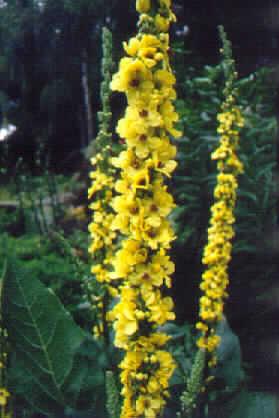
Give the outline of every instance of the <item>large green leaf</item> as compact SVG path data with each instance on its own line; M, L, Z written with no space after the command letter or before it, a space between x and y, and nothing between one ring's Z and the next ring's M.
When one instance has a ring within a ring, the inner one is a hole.
M233 412L230 416L230 418L241 418L244 416L247 418L277 418L277 412L276 397L270 394L266 393L255 392L247 393L243 392L241 397L239 398L239 402Z
M16 385L21 387L21 394L38 410L48 413L63 407L71 403L66 393L72 394L73 381L72 377L77 377L76 371L77 367L75 363L78 359L78 352L85 339L85 335L75 323L53 292L47 288L38 280L33 278L30 280L26 272L20 270L17 264L9 262L4 280L2 292L3 310L3 317L12 347L14 364L13 370L17 369L18 378L24 385ZM81 384L83 379L80 375ZM18 388L14 387L15 393Z
M210 408L209 415L210 418L270 418L277 418L277 405L276 396L268 393L256 392L249 392L244 389L229 399L229 401L221 403L217 406Z

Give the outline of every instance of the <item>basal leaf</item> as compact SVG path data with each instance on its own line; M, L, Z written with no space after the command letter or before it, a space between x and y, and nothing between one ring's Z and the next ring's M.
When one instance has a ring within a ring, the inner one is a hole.
M26 272L20 269L16 263L9 261L7 269L7 273L4 279L2 295L3 305L3 317L17 363L28 378L29 383L26 387L23 396L38 409L46 412L50 409L53 410L53 404L60 405L67 405L70 401L63 396L67 392L64 384L72 370L76 354L84 339L84 333L76 324L55 295L38 280L33 278L30 280Z
M277 418L277 413L276 396L267 393L255 392L249 392L244 389L233 397L227 402L220 403L218 406L212 408L209 414L209 418L215 418L217 417L224 418Z

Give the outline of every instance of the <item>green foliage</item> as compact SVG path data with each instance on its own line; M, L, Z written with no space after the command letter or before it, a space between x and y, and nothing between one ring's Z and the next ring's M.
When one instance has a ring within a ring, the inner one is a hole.
M223 68L219 65L215 66L205 66L198 75L194 68L189 68L184 82L179 86L180 96L177 102L177 106L181 121L181 126L185 136L177 140L178 154L178 167L171 185L177 205L172 215L177 237L175 244L174 257L176 264L176 274L174 287L178 317L182 320L194 320L196 305L195 301L198 296L198 284L202 269L200 262L203 248L206 242L206 234L211 205L213 201L213 190L216 180L216 166L210 159L210 153L216 148L218 141L216 115L220 110L224 84ZM232 291L243 296L243 286L250 287L250 282L243 281L243 277L251 279L251 286L257 286L257 292L262 292L262 285L267 282L274 272L275 262L268 261L270 246L268 232L274 229L275 221L275 194L274 171L276 156L275 146L276 134L276 120L273 113L274 90L270 86L271 74L269 69L264 68L239 80L236 84L239 94L239 101L245 121L245 125L241 132L239 154L240 158L244 165L244 172L239 178L239 190L236 208L236 235L233 246L233 256L231 266L232 282ZM192 299L186 303L182 295L193 294ZM250 292L251 305L256 294ZM187 271L187 280L184 279Z
M213 406L211 405L209 408L208 418L213 418L218 417L223 418L263 418L261 417L270 418L277 418L277 403L276 396L267 393L255 392L248 392L247 390L243 389L232 397L230 396L226 402L223 400Z
M216 115L220 108L223 82L222 67L219 65L214 67L205 66L200 77L194 76L194 69L190 69L189 74L182 87L185 98L178 100L177 104L185 136L177 142L179 164L174 182L174 190L179 206L172 216L177 222L177 230L180 231L177 244L193 247L197 250L201 251L201 243L204 242L210 205L212 201L212 192L215 181L215 166L210 160L210 153L216 147L218 139L216 132ZM245 166L245 171L240 180L240 189L237 210L237 231L246 230L246 236L239 234L235 247L235 251L256 249L255 242L262 232L274 208L272 173L275 165L275 138L276 124L275 119L272 115L272 93L268 86L271 71L263 69L236 83L239 91L239 99L245 119L245 126L242 131L240 143L240 156Z
M168 323L161 327L160 330L170 336L172 337L168 344L168 349L172 355L175 360L177 367L171 379L170 384L177 392L177 384L183 389L190 373L195 354L196 349L196 345L194 335L194 331L193 327L187 322L181 325L178 325L174 323Z
M105 27L103 27L102 34L102 48L103 52L102 63L101 67L102 79L100 92L102 107L101 105L102 110L98 113L98 117L100 125L99 130L99 147L106 145L111 145L112 136L110 131L111 127L111 120L112 116L110 102L111 91L110 88L110 84L112 77L112 73L114 69L114 63L112 57L113 42L112 41L112 33ZM107 138L103 137L104 143L102 143L101 135L104 135L107 134Z
M112 134L111 130L112 116L110 101L111 96L110 85L114 64L112 57L112 50L113 46L112 39L112 33L105 27L102 28L102 51L101 74L102 80L100 89L101 109L98 113L98 120L99 124L97 137L90 143L86 151L87 158L94 156L98 152L106 153L106 145L111 149L112 143Z
M233 392L239 389L245 380L245 375L243 368L242 356L239 338L231 329L225 316L224 315L222 321L218 323L215 333L221 337L221 341L216 351L217 365L212 371L213 376L214 374L214 381L221 383L227 392Z
M28 271L30 280L39 278L42 283L53 290L65 306L71 313L79 324L85 326L88 330L92 325L93 319L91 313L85 309L80 309L80 304L84 301L83 296L83 281L89 273L89 266L84 262L77 270L75 256L65 252L61 245L56 238L51 236L47 239L36 235L25 235L21 237L14 238L4 234L0 236L0 265L3 263L5 256L7 246L17 259L18 265ZM70 240L71 251L79 247L77 234L75 234L72 239L74 243ZM86 247L86 234L80 233L79 241L81 239Z
M120 404L119 389L117 386L115 377L112 371L107 371L106 374L106 406L107 412L110 418L119 418L120 414Z
M219 50L223 57L222 64L224 72L225 80L225 87L223 92L225 99L228 99L228 96L235 93L235 87L234 85L237 79L237 74L235 66L235 61L232 54L232 44L228 38L223 26L218 26L219 34L220 41L222 42L222 48Z
M18 218L18 212L15 210L10 210L2 208L0 208L0 234L5 232L9 226L15 223Z
M10 258L4 280L2 296L3 304L3 316L13 349L9 386L13 393L23 397L36 410L47 414L63 412L66 406L88 408L96 399L94 395L95 391L104 385L102 368L105 364L105 358L101 355L100 348L76 325L69 314L51 290L46 288L42 283L23 270L14 260ZM88 358L88 348L91 352Z
M185 245L198 248L201 244L202 238L205 234L205 227L208 217L208 210L211 200L211 193L214 182L213 172L209 157L209 153L213 146L217 141L216 126L216 113L220 105L220 91L221 67L212 68L207 66L200 77L194 75L196 71L192 68L189 69L187 78L181 87L183 97L177 101L177 108L180 115L181 127L186 135L177 141L178 151L178 168L175 175L173 188L178 207L173 214L179 233L177 245Z
M72 185L71 179L68 179L68 185L65 177L61 175L55 175L48 170L46 156L37 155L36 167L40 175L34 176L23 166L21 158L15 168L15 174L13 180L9 179L4 185L5 178L0 189L0 232L8 231L13 235L19 236L25 233L34 233L49 234L50 230L57 228L58 222L62 217L63 213L61 199L67 192ZM44 150L42 146L40 154L43 154Z
M191 418L193 411L197 406L197 401L202 389L203 385L205 364L206 364L206 355L205 351L200 349L197 352L192 366L190 375L187 381L187 385L186 390L182 393L181 398L181 412L177 414L178 418Z

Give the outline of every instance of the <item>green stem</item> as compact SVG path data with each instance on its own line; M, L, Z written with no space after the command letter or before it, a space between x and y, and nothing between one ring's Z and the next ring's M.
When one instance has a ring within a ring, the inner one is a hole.
M206 351L199 349L196 354L189 378L187 382L186 390L182 393L181 400L181 412L177 413L178 418L192 418L194 412L197 407L198 402L201 391L203 385L206 366Z
M43 196L41 191L39 191L39 206L40 214L42 222L42 225L45 233L48 233L48 227L45 212L43 202Z

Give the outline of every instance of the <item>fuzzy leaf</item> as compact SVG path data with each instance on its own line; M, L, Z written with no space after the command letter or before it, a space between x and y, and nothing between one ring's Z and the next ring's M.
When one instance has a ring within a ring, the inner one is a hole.
M3 305L3 317L13 349L13 355L22 374L26 376L26 383L23 395L36 409L47 413L56 407L63 406L71 402L64 397L67 392L66 381L68 386L72 384L68 379L72 371L76 354L85 337L83 332L76 324L55 295L38 280L33 278L30 280L26 272L20 270L17 264L9 262L6 275L3 282L3 291L2 295Z
M232 398L227 403L223 403L212 409L209 414L210 418L220 417L221 418L266 418L277 418L277 412L276 397L270 394L257 392L249 392L243 389L241 392Z

